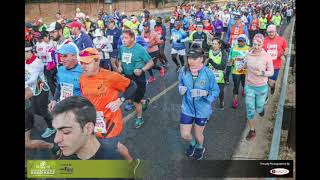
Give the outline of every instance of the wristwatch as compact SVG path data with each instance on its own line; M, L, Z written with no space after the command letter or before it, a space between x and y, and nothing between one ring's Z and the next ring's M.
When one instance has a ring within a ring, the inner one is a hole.
M124 97L120 97L120 101L123 102L126 100Z
M263 77L264 75L265 77L265 71L261 71Z

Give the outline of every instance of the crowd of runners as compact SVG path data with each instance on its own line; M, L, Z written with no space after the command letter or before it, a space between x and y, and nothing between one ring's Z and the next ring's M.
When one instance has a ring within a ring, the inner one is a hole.
M218 99L219 109L214 109L224 111L225 103L231 104L235 110L239 105L239 91L245 100L246 114L249 130L246 140L251 141L257 136L254 125L255 112L264 117L264 108L269 96L274 94L275 86L282 64L288 52L287 41L280 34L281 26L289 24L294 13L294 2L270 1L253 1L242 3L227 3L222 6L213 3L209 4L185 5L175 7L169 17L154 17L147 9L138 15L127 15L114 9L113 13L107 13L102 10L98 15L98 19L94 21L77 7L75 17L68 19L58 11L55 21L46 25L41 18L34 22L26 22L25 31L25 116L26 148L39 148L50 149L60 159L124 159L137 166L140 162L138 158L132 156L122 141L123 124L121 108L123 104L125 111L137 111L134 120L135 128L140 128L144 123L143 113L147 110L150 99L144 97L148 87L157 82L154 74L159 72L161 78L167 75L170 60L174 61L175 67L170 67L177 72L178 91L182 98L180 121L180 136L191 144L186 148L186 156L199 160L203 159L205 150L203 130L214 111L213 105ZM33 140L29 134L34 126L34 114L43 117L47 125L41 136L44 140ZM233 102L225 102L224 88L233 87ZM165 55L165 48L169 42L170 57ZM54 142L47 142L46 138L54 135ZM233 84L229 84L231 73Z

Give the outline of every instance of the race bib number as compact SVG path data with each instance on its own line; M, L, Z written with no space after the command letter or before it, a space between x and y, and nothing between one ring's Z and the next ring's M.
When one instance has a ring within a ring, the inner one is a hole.
M173 24L175 21L175 19L170 19L170 23Z
M235 68L237 71L242 70L244 69L245 63L244 59L240 58L236 58L235 61Z
M234 35L235 34L239 34L239 27L235 27Z
M110 57L109 53L105 53L105 57L106 59L110 59Z
M132 55L131 53L123 53L122 56L122 62L127 63L125 64L130 64L131 63Z
M106 133L106 124L104 119L103 112L101 111L97 111L96 123L94 128L94 132L96 133L98 132L102 133Z
M197 21L199 22L201 20L200 17L197 17L196 20Z
M273 45L268 45L267 48L268 49L267 52L272 58L272 60L276 60L278 56L278 53L277 44Z
M221 73L221 71L214 69L213 72L215 76L215 80L218 81L222 78Z
M107 38L110 43L113 43L113 36L112 35L108 35Z
M61 92L60 101L61 101L68 97L73 96L73 84L67 83L63 83L61 86Z

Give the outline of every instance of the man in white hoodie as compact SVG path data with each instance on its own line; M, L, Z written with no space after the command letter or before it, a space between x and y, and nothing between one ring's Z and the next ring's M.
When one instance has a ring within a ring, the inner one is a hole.
M95 38L93 40L94 47L100 52L100 67L108 70L112 70L112 67L109 53L113 51L113 48L110 41L104 36L103 35L103 31L100 29L96 29L94 35Z
M46 79L44 75L44 65L42 61L36 57L36 55L32 51L32 47L31 43L26 41L25 44L25 87L30 87L30 88L33 92L33 96L31 99L32 112L43 117L48 127L45 131L41 136L43 138L47 138L49 137L56 132L54 128L53 130L52 123L52 118L47 109L49 92L49 87L46 81Z

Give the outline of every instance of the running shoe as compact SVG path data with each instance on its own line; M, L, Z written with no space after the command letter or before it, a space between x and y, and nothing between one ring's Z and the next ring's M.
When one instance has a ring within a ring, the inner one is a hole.
M263 117L265 113L264 108L263 111L260 113L258 114L262 117Z
M130 162L129 167L133 170L133 174L136 175L136 171L139 166L141 161L140 160L139 158L136 158Z
M238 106L238 101L237 100L233 100L232 107L232 108L236 109Z
M192 157L194 154L196 147L196 145L192 146L191 143L186 151L186 156L188 157Z
M136 129L141 127L144 123L144 122L143 118L137 118L134 120L134 124Z
M149 83L151 83L157 80L155 79L157 78L150 76L147 81Z
M270 89L271 91L271 95L273 95L275 91L275 87L271 87Z
M256 131L254 130L250 130L247 136L246 135L246 140L249 141L253 140L256 136Z
M55 129L51 128L46 128L45 132L40 136L43 138L47 138L54 134L56 131Z
M161 67L160 72L159 70L160 76L160 77L164 77L165 73L164 67Z
M205 149L205 147L201 148L195 148L195 151L193 157L197 160L202 160L204 155Z

